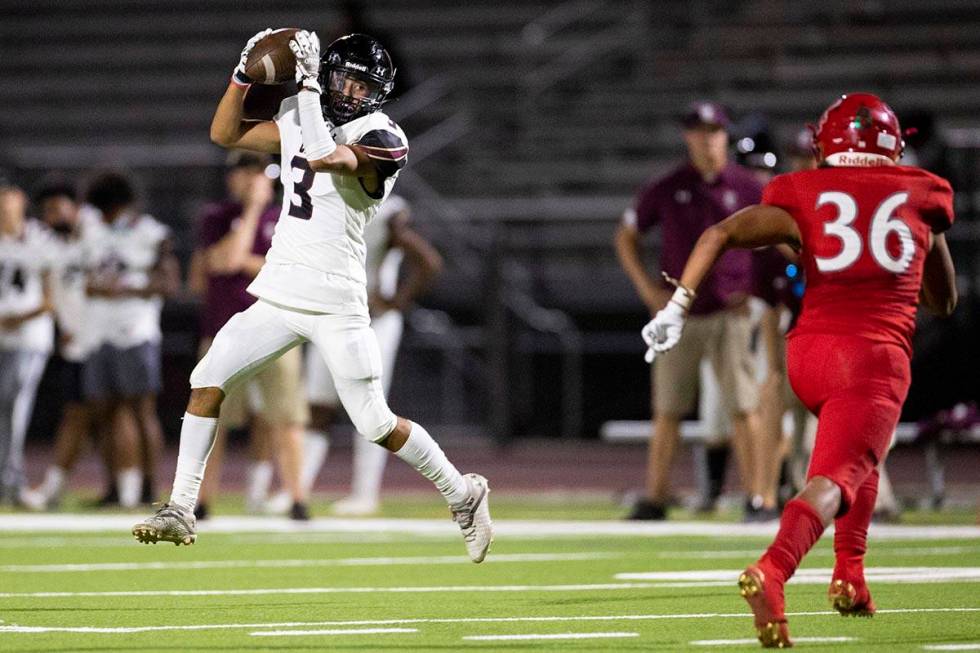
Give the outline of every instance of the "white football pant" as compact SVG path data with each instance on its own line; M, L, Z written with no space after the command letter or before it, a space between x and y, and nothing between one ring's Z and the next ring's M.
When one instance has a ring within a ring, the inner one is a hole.
M309 341L320 355L334 382L339 399L359 432L373 442L381 441L391 433L396 426L397 418L387 405L381 379L383 361L368 316L323 314L288 309L259 299L254 305L232 317L216 335L210 349L194 369L190 378L191 388L218 387L226 391L245 381L267 364L293 347Z

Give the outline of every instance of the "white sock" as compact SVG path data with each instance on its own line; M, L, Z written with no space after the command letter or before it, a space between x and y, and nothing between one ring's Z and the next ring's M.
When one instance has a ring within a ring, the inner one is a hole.
M351 496L360 501L379 503L381 483L389 452L379 445L357 435L354 440L353 453L353 468Z
M41 484L36 490L43 495L47 502L54 498L59 497L63 493L66 476L66 471L58 466L52 465L47 468L44 479Z
M301 485L304 495L308 496L326 460L329 449L329 440L325 432L314 430L307 430L304 437L301 477Z
M264 460L251 463L246 472L246 482L245 499L247 511L254 512L259 511L268 497L274 472L272 461Z
M468 485L460 473L448 460L439 446L425 429L416 423L410 421L411 427L410 434L406 442L396 454L400 458L415 468L424 476L433 482L451 506L460 504L467 499Z
M193 512L198 496L207 460L215 441L218 419L197 416L185 412L182 423L176 472L170 503L188 512Z
M142 470L134 467L125 469L118 471L116 475L119 498L120 505L125 508L132 508L138 505L140 500L142 491L143 475Z

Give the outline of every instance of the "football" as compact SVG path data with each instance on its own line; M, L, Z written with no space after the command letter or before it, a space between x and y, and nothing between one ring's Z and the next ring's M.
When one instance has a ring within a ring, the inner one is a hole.
M299 28L282 28L274 31L256 43L250 52L246 62L245 73L253 81L260 84L280 84L294 79L295 71L295 58L289 47L289 42Z

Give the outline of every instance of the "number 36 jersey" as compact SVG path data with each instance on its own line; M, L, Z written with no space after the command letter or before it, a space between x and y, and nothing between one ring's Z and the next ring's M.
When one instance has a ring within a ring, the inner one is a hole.
M248 289L251 294L286 307L332 314L367 314L364 229L392 189L399 171L407 161L408 145L403 131L382 112L373 112L331 130L337 144L360 145L377 166L382 184L375 192L368 192L360 178L323 172L315 173L310 169L303 149L297 97L293 96L284 100L275 118L281 139L283 205L265 265Z
M801 314L793 334L818 333L857 335L876 341L897 344L911 354L911 342L922 279L924 261L931 244L932 234L945 231L953 224L953 193L948 181L918 168L901 166L868 167L828 167L778 176L765 188L762 203L782 208L793 216L802 234L801 258L807 279Z

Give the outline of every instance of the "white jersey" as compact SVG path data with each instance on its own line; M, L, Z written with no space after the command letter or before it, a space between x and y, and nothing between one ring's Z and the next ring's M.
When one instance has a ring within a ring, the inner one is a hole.
M393 297L397 289L398 273L402 257L401 250L391 248L390 233L391 218L407 210L409 204L401 197L392 193L381 205L374 219L369 223L364 232L366 248L366 273L368 294L377 293L388 299Z
M381 202L388 196L407 157L407 141L402 130L383 113L373 112L331 130L337 144L359 144L375 161L384 179L382 191L373 196L365 190L359 178L311 171L303 152L297 96L284 99L275 120L280 132L282 164L281 180L284 191L283 206L265 264L248 289L251 294L286 307L332 314L367 314L365 228L375 215Z
M39 220L27 219L21 236L16 238L0 235L0 317L23 315L39 308L44 302L44 276L49 271L54 259L54 236ZM53 319L48 312L22 323L15 329L0 329L0 349L49 353L53 347L54 332Z
M87 270L86 234L90 233L100 219L97 211L83 207L79 212L79 223L76 233L66 238L57 238L57 257L52 272L52 297L55 308L55 317L65 343L61 345L61 354L64 359L71 362L81 362L87 357L92 345L93 331L87 317L88 299L86 294Z
M151 271L157 262L161 245L169 236L169 229L150 215L128 216L123 215L109 225L101 219L92 223L85 237L86 262L90 275L96 277L117 278L123 286L132 289L147 288ZM90 345L94 348L107 343L119 348L128 348L147 342L159 342L161 338L160 317L163 301L161 296L143 297L130 296L118 298L88 297L87 324L91 337Z

